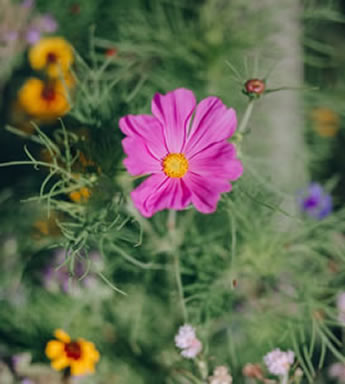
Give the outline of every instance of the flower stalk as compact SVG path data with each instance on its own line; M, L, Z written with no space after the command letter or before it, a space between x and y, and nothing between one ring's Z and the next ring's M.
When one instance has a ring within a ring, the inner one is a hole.
M180 267L179 252L178 247L176 225L176 210L169 210L167 223L167 227L171 244L171 250L173 258L174 270L176 284L180 303L181 309L182 314L184 322L187 322L188 318L187 308L186 308L183 289Z
M245 132L253 110L255 100L253 99L251 99L248 104L246 110L242 119L240 125L238 129L238 134L239 134L243 135Z

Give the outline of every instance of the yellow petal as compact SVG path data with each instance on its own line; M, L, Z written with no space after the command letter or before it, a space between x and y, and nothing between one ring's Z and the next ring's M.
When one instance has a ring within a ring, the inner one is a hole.
M60 329L56 329L54 333L54 335L56 338L64 343L69 343L71 342L71 338L70 337L64 330Z
M54 359L60 356L64 353L64 343L60 342L62 341L52 340L47 343L45 351L46 355L49 359Z
M58 371L62 370L70 365L70 362L66 355L64 355L56 359L51 362L51 366L56 370Z
M86 364L84 360L80 360L76 361L72 361L70 365L71 371L71 375L74 376L79 376L91 373L89 369L88 364Z
M95 345L91 342L81 339L78 340L83 352L83 356L85 356L85 358L94 362L98 362L100 358L100 354L99 353L95 347Z

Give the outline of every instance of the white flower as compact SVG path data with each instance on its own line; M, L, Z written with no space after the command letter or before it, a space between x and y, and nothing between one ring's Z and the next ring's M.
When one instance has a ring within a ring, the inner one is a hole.
M232 376L229 374L228 369L227 367L223 366L220 366L216 367L213 373L213 376L209 377L209 384L232 384Z
M288 374L290 367L294 361L294 353L290 350L286 352L282 351L278 348L279 349L275 349L264 356L264 361L270 373L274 375L280 376L284 376Z
M195 358L202 348L202 344L198 338L196 337L195 330L191 325L186 324L186 325L180 327L178 333L175 337L175 342L176 346L182 350L181 355L185 357L190 359Z

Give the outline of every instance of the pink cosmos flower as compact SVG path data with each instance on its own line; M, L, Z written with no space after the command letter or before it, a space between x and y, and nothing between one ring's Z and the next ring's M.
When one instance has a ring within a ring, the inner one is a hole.
M152 115L128 115L120 119L119 125L122 132L127 136L122 142L127 158L123 161L129 173L134 176L150 174L148 178L132 191L131 196L136 207L144 217L150 217L158 211L165 209L182 210L192 203L199 212L210 213L215 211L221 193L228 192L232 189L230 182L239 178L243 171L242 163L236 158L236 151L234 145L226 141L235 133L237 123L235 111L231 108L227 108L218 97L207 97L197 105L193 92L189 90L181 88L168 93L166 95L156 94L152 101Z

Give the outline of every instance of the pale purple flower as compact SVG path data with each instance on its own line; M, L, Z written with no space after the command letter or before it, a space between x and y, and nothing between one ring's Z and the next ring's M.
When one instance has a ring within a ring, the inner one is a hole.
M338 362L331 365L328 371L328 375L333 379L335 379L342 383L345 383L345 364L343 363Z
M65 251L62 247L55 251L52 263L50 264L44 269L42 278L44 287L49 291L56 293L61 292L72 294L79 293L81 287L86 288L91 287L89 288L95 287L93 271L97 270L98 271L102 269L102 264L100 254L94 251L89 253L88 257L93 267L87 276L78 282L78 280L86 274L87 270L87 261L79 258L75 258L74 271L74 275L71 279L70 273L66 265L62 265L65 260Z
M25 38L28 44L32 45L36 43L40 40L41 36L41 34L40 30L36 27L29 27L25 34Z
M195 330L191 325L186 324L180 327L178 333L175 337L175 343L177 347L181 349L181 355L187 358L192 359L198 355L202 349L202 344L198 338L196 337Z
M14 371L18 374L24 369L31 364L31 354L26 352L23 353L20 353L12 356L12 358L11 358Z
M42 32L49 33L53 33L57 30L58 26L56 19L50 14L44 14L39 20L39 27L40 27Z
M23 0L21 4L22 7L28 9L32 8L34 6L35 2L34 0Z
M215 369L212 376L209 377L209 384L232 384L233 379L229 372L227 367L225 366L219 366L215 368Z
M24 378L21 382L21 384L35 384L33 381L27 378Z
M243 168L241 161L237 158L236 147L227 140L235 133L237 124L236 113L233 108L227 108L218 97L208 97L204 99L197 105L195 97L192 91L181 88L170 92L165 95L157 94L152 98L152 115L128 115L120 119L119 124L121 131L127 136L122 142L124 151L128 157L123 162L130 174L134 176L151 175L130 193L135 206L143 216L150 217L157 212L166 209L183 210L192 203L198 211L204 213L211 213L215 211L222 193L230 192L232 188L231 181L237 180L242 174Z
M12 42L17 40L19 36L19 35L18 31L9 31L4 34L4 40L7 42Z
M294 353L290 350L286 352L282 351L278 348L270 352L264 356L264 361L270 373L274 375L280 376L284 376L288 374L290 368L294 361Z
M302 212L306 213L309 216L319 220L324 218L328 216L332 211L332 198L329 194L325 192L321 185L317 183L311 183L308 188L304 190L299 192L298 197L298 203Z

